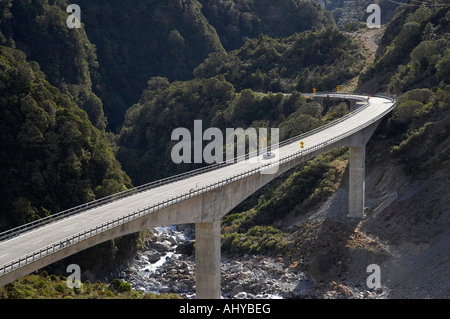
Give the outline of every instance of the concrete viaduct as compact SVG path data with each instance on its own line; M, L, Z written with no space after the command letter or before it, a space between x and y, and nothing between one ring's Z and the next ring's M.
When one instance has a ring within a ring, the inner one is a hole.
M297 165L333 148L345 146L350 149L349 178L349 211L347 216L351 218L362 218L365 198L365 146L382 118L392 111L396 100L381 96L372 97L357 95L331 93L321 94L317 93L309 97L341 99L351 101L353 111L344 117L312 131L280 143L274 150L276 157L265 161L259 155L256 161L244 160L233 163L222 163L155 182L65 211L39 221L18 227L0 234L0 286L4 285L75 253L109 240L132 233L161 226L195 223L196 239L196 297L200 299L220 298L221 285L220 281L221 251L220 221L223 216L263 186ZM300 141L304 142L304 148L300 148ZM357 101L361 106L356 107Z

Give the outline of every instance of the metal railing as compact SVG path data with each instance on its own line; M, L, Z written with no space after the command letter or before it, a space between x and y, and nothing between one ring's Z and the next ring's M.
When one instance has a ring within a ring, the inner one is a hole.
M152 205L146 208L136 211L102 224L96 227L63 239L41 249L35 251L9 263L5 264L0 267L0 276L3 275L34 261L56 252L62 249L100 233L153 212L193 197L255 174L272 166L279 165L291 160L296 157L303 156L343 139L355 133L381 119L393 109L395 104L394 103L391 107L372 119L347 132L334 137L328 140L279 159L276 163L270 163L262 165L244 172L203 187L191 190L188 192ZM86 210L87 208L96 207L139 192L158 186L167 184L191 176L199 174L232 164L231 162L223 162L225 163L216 164L143 185L124 192L109 196L93 202L78 206L72 209L59 213L57 219L47 219L46 224L74 215L77 212ZM289 139L279 143L278 147L286 145L316 133L336 124L357 113L368 106L371 102L367 102L365 105L337 120L329 123L314 130ZM36 223L32 223L19 227L15 228L16 232L8 232L2 233L0 238L5 238L5 233L9 233L9 237L18 235L26 231L44 225ZM254 156L257 152L242 157ZM24 227L30 224L30 227Z

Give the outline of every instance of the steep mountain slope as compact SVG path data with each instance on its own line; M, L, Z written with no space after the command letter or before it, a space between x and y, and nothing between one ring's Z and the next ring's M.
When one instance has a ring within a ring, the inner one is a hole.
M178 0L162 1L131 1L124 7L121 1L88 1L82 0L77 3L83 8L83 22L90 40L96 45L99 65L99 77L94 81L95 91L101 98L112 130L118 129L123 120L126 109L138 101L146 85L146 81L155 76L167 77L170 82L177 80L189 80L193 78L193 70L211 53L224 54L224 46L227 50L238 48L249 38L257 37L261 33L267 33L276 37L286 36L315 27L319 29L334 24L328 13L310 0L272 1L202 1L192 0L182 1Z
M448 7L404 6L398 12L386 29L385 34L380 43L380 49L375 62L360 78L359 91L363 90L367 92L388 91L397 94L416 88L426 87L431 89L439 85L448 84L449 71L449 54L448 45L449 21L450 17Z
M92 42L96 44L99 64L99 79L95 81L96 91L105 104L104 108L112 130L116 130L122 123L126 109L137 102L149 79L154 76L163 76L172 80L187 80L192 78L192 70L212 52L225 52L215 30L201 12L201 4L196 0L143 1L137 0L129 1L125 4L121 1L92 1L82 0L77 2L82 9L85 28Z
M315 31L306 31L284 38L275 39L267 36L260 36L259 38L247 41L242 47L225 55L217 54L212 54L200 65L194 71L195 77L209 77L221 74L239 90L249 88L258 91L288 92L295 90L311 93L314 87L319 91L335 90L336 86L350 79L359 73L365 65L365 60L361 45L342 33L335 27L328 27Z
M286 36L315 27L319 29L334 24L330 15L311 0L296 0L265 3L261 1L200 2L196 0L144 1L132 0L125 5L120 1L77 1L81 11L82 29L69 29L66 25L68 0L54 1L44 0L40 1L8 0L1 3L1 38L4 44L24 51L30 59L38 62L50 83L66 93L70 93L76 101L89 115L92 122L100 129L107 127L115 133L123 122L125 111L139 99L148 79L154 76L163 76L171 81L192 79L194 69L212 52L225 53L222 43L237 42L232 47L239 48L246 39L256 37L262 32L277 36ZM235 30L231 34L223 28Z
M24 51L30 61L38 62L49 83L66 93L72 96L74 101L87 112L92 123L99 129L105 129L107 122L104 114L102 102L92 91L92 81L96 77L98 65L95 46L90 42L84 29L69 29L66 24L67 17L66 8L69 1L60 1L56 3L52 1L27 1L19 0L15 1L7 0L1 3L0 10L1 22L0 39L2 44Z
M5 230L109 194L117 192L131 186L130 179L122 170L121 166L114 156L109 142L104 132L97 129L91 124L86 113L82 110L68 97L47 82L37 63L29 63L22 51L0 46L0 131L0 152L1 200L0 229Z
M200 0L203 6L202 11L206 17L215 28L220 37L222 43L228 51L240 48L248 39L257 38L261 33L276 38L283 38L291 35L296 32L302 32L313 28L318 29L325 27L332 27L334 22L329 12L321 9L322 8L311 0L278 0L274 1L262 0Z

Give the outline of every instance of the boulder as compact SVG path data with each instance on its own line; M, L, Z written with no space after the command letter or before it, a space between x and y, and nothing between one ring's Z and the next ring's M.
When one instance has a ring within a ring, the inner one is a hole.
M194 254L194 248L195 240L188 240L190 241L183 242L179 244L176 248L176 253L180 254L189 255L189 256Z
M161 256L161 254L155 249L150 249L150 250L144 253L144 255L150 263L154 263L160 260Z
M171 245L176 245L178 244L177 239L175 236L169 236L167 240Z
M158 241L154 241L156 242L152 242L150 245L151 248L155 249L160 252L166 252L170 250L171 249L171 245L169 241L164 241L160 242Z

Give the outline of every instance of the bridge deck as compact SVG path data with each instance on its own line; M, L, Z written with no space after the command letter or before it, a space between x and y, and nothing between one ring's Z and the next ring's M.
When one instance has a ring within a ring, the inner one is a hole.
M218 181L223 180L270 162L275 162L280 158L296 153L300 150L300 142L296 141L279 148L277 158L270 160L260 160L254 164L247 161L241 162L197 175L123 198L96 208L89 209L83 212L24 233L16 237L0 242L0 266L9 263L33 252L102 224L127 214L188 192L193 188L206 186ZM317 133L304 138L305 151L312 146L325 142L344 133L349 132L385 112L392 107L392 101L378 97L371 97L369 106L344 121L335 124Z

